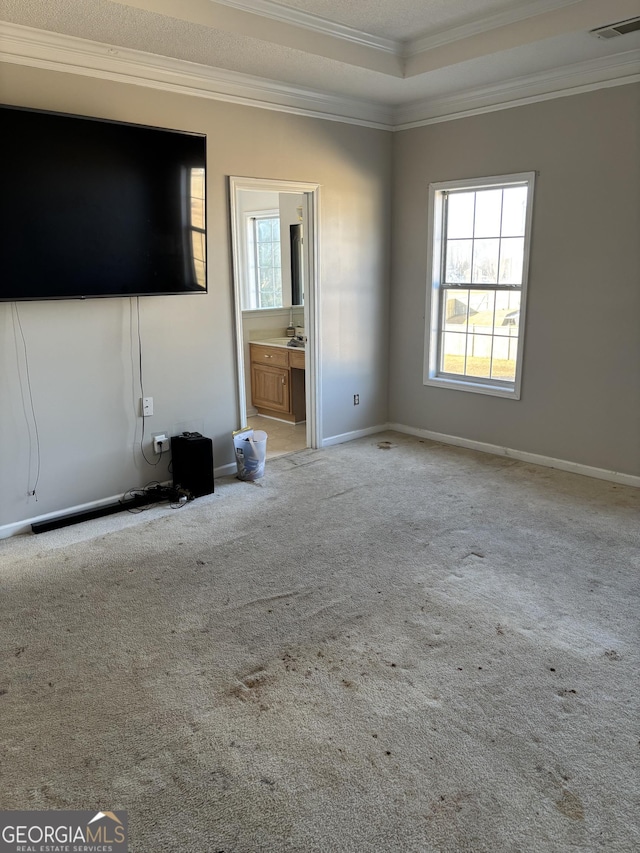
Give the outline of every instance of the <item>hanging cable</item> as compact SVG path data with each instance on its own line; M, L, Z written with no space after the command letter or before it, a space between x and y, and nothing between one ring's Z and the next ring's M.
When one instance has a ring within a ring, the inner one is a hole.
M37 501L37 488L40 476L41 461L40 442L37 420L35 412L30 374L27 346L17 303L14 302L12 314L16 351L19 364L18 341L18 333L22 343L27 389L31 419L29 419L25 397L25 389L21 372L18 370L19 379L23 408L29 440L29 450L27 494L34 497ZM35 438L36 473L34 482L31 487L31 474L34 450L34 446L33 433ZM33 432L31 426L33 422Z
M138 344L138 358L140 394L141 400L144 400L145 396L144 390L143 369L142 344L141 333L139 296L136 297L137 330ZM162 458L162 452L155 462L147 458L144 448L145 430L145 419L144 412L142 412L142 431L140 443L140 448L141 454L146 463L153 467L157 466L160 462Z

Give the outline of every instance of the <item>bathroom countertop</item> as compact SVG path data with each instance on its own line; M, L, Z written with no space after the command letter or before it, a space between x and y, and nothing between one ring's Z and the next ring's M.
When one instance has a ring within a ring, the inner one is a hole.
M273 337L275 338L261 339L251 339L248 343L264 346L270 346L283 348L292 350L299 349L304 350L304 346L299 347L289 346L288 344L291 338L287 337Z

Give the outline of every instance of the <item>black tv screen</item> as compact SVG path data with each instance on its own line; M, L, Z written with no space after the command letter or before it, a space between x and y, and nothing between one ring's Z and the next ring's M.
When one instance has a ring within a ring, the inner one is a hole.
M0 105L0 301L198 293L207 291L205 192L206 139L203 135Z

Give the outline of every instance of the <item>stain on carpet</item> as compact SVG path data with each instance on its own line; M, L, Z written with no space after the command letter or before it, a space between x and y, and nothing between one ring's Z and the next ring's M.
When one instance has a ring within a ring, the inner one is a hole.
M611 660L618 661L622 659L622 655L620 655L615 649L612 649L605 651L604 656Z
M560 800L555 803L557 810L567 817L573 820L580 820L584 819L584 810L583 805L579 797L567 789L563 789Z
M244 702L248 701L252 701L260 703L260 710L268 710L268 707L261 701L264 688L273 680L264 670L255 670L245 676L235 685L228 692L229 695L238 699Z

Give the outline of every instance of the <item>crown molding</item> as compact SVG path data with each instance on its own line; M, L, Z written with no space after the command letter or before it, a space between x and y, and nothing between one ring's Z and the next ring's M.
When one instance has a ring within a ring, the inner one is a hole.
M394 130L398 131L538 102L608 87L640 82L640 50L633 50L611 57L603 57L509 80L490 86L480 87L455 96L420 100L395 108L393 119Z
M126 83L216 100L324 119L368 126L392 131L392 109L374 102L338 96L281 82L177 59L4 22L0 22L0 60L12 63Z
M0 61L142 86L164 91L385 130L398 131L598 89L640 81L640 49L514 79L448 97L425 99L394 107L363 100L348 98L240 73L120 47L8 23L0 21Z
M296 26L315 32L362 45L399 56L403 55L401 42L393 39L376 36L295 8L282 5L271 0L214 0L215 3L274 20Z
M567 7L582 2L582 0L533 0L529 3L499 12L468 23L453 27L406 42L401 56L407 59L435 48L474 36L482 33Z

